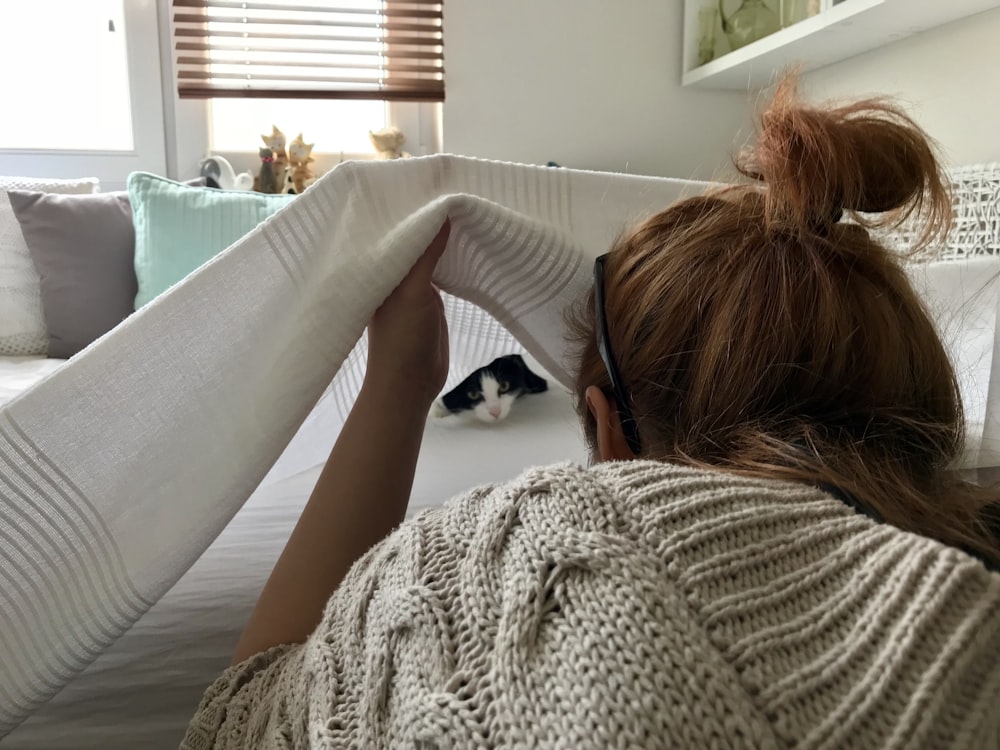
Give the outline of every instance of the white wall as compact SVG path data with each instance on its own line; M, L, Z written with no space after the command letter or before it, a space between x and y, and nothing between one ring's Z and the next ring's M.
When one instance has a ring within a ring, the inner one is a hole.
M711 177L718 167L727 167L734 142L748 133L750 107L746 95L692 90L681 88L682 3L677 0L458 0L445 5L446 89L443 130L445 151L478 157L543 164L552 160L569 167L682 177Z
M730 152L748 137L753 99L745 94L684 89L680 86L682 5L678 0L455 0L447 4L445 16L447 99L444 106L444 150L492 159L542 163L553 160L566 166L668 176L707 178L728 169ZM1000 17L996 9L806 75L804 88L813 97L848 96L877 92L898 95L908 102L917 118L943 146L951 163L1000 161ZM162 90L165 126L166 173L180 179L192 177L207 149L206 106L200 101L178 100L171 78L170 0L156 0L161 49L155 51L165 74ZM0 156L0 172L17 173L26 170L8 155Z
M874 93L898 96L917 120L942 147L947 162L957 165L1000 160L1000 10L991 10L918 35L806 75L804 79L805 89L811 97L840 97Z

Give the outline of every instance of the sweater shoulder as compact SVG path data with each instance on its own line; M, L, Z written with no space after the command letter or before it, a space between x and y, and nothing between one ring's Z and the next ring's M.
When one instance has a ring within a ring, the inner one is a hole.
M1000 691L1000 675L988 655L1000 649L1000 579L960 552L863 517L818 489L782 481L761 480L661 463L634 461L585 467L567 463L531 469L510 481L473 490L409 522L365 557L335 594L322 629L310 642L311 683L331 690L317 698L312 713L346 732L339 744L382 745L421 741L466 746L488 737L496 744L603 746L621 741L618 735L597 736L608 727L637 727L638 737L669 737L679 746L903 746L949 746L964 733L993 731L997 725L980 696ZM694 713L705 718L697 725L675 719Z
M721 656L713 648L652 545L631 525L614 483L597 471L569 463L531 469L511 481L474 490L412 520L370 554L365 568L354 571L332 598L323 629L309 643L313 684L330 689L312 712L343 731L332 745L396 746L422 742L452 746L474 746L485 736L496 746L610 746L621 742L621 727L629 727L640 745L643 737L672 737L679 746L706 746L721 738L728 746L774 746L771 730ZM706 726L679 723L675 718L703 704L722 707Z

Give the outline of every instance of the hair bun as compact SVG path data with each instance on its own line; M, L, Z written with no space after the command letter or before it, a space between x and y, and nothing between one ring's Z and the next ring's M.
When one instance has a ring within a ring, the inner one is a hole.
M736 163L742 173L767 184L767 219L808 230L834 223L845 210L868 227L897 225L915 212L926 216L923 243L946 229L950 221L951 202L931 141L915 122L897 106L882 99L866 99L843 106L817 108L804 105L797 98L797 78L791 74L779 83L773 100L762 115L757 142ZM857 213L887 215L858 217Z

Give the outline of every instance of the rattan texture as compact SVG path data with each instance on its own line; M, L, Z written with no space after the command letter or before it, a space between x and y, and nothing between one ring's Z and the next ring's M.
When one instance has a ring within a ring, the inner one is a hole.
M888 245L902 253L912 262L928 262L960 259L978 256L1000 254L1000 161L960 167L949 171L953 191L954 223L944 243L935 244L913 251L920 233L919 223L911 220L896 229L881 235Z

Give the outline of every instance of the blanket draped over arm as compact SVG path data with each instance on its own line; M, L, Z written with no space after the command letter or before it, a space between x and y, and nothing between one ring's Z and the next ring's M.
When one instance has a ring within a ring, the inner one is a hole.
M589 264L627 224L702 186L686 182L511 165L436 155L427 158L339 165L270 219L0 411L0 737L10 730L92 661L164 594L202 553L261 482L322 395L344 412L364 365L364 350L356 346L373 311L398 283L449 215L454 229L436 278L440 287L487 309L559 379L566 383L562 312L589 284ZM322 434L318 450L325 455L336 434ZM285 476L306 467L278 464Z

